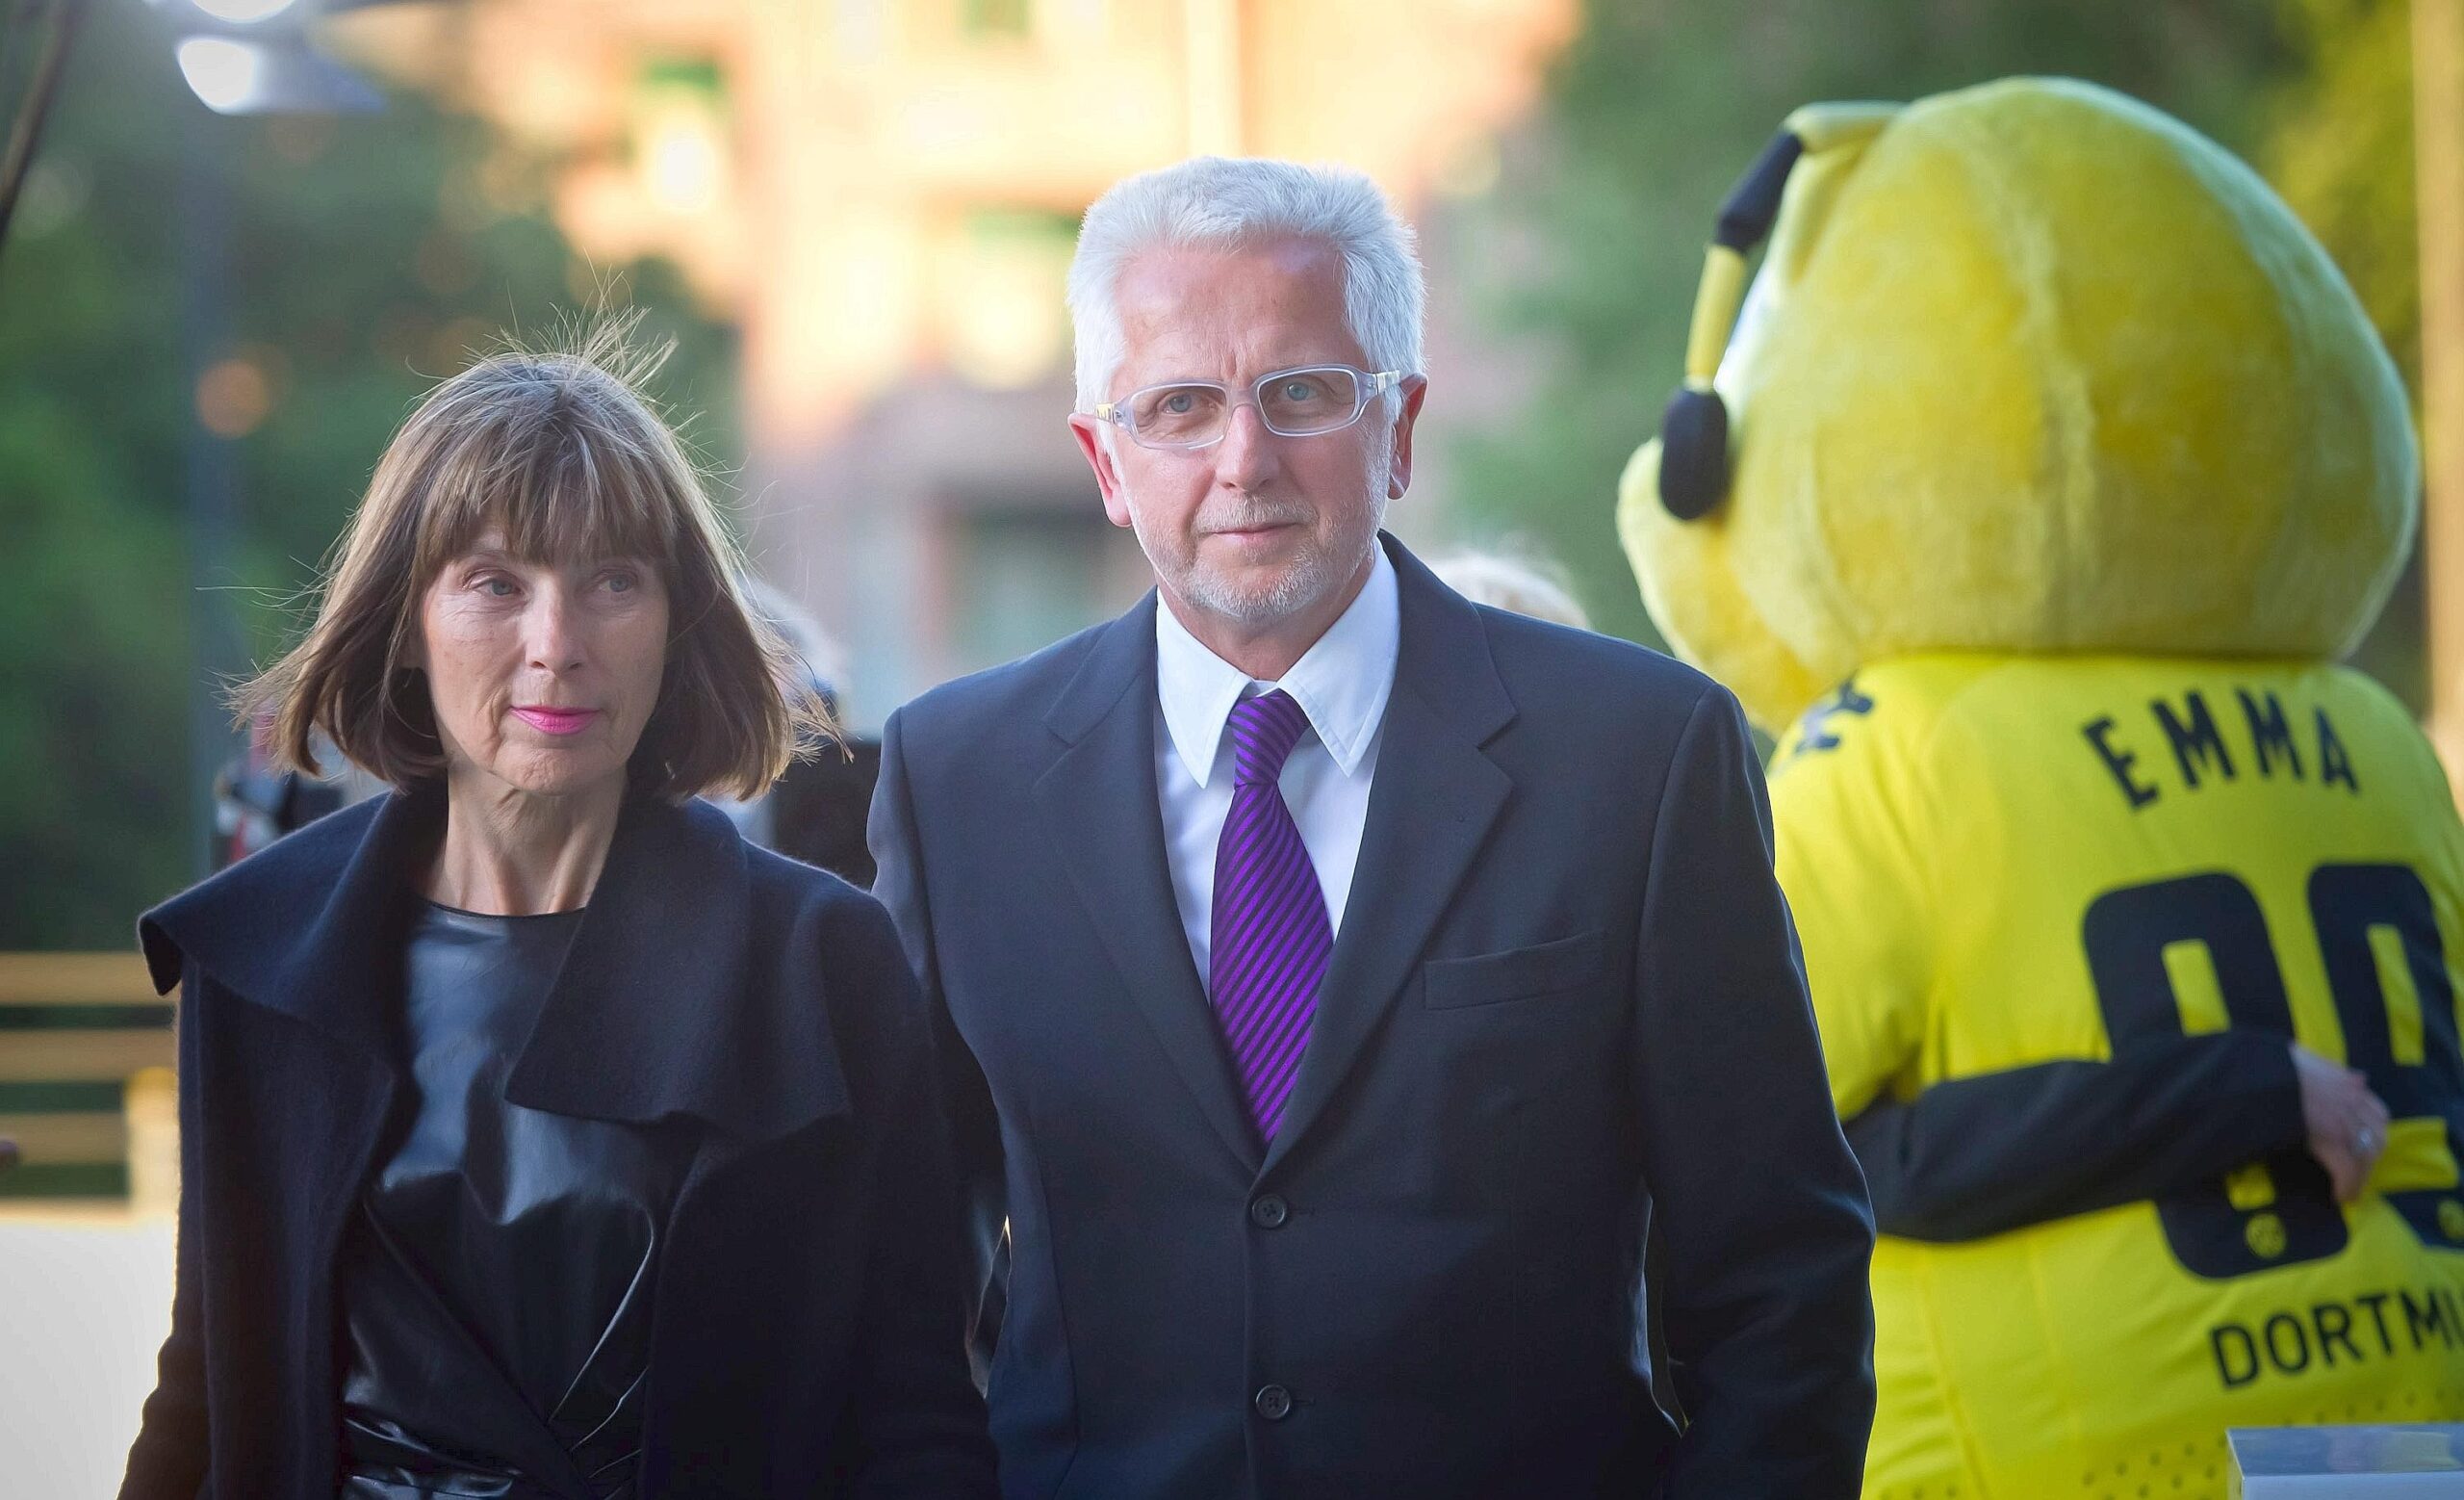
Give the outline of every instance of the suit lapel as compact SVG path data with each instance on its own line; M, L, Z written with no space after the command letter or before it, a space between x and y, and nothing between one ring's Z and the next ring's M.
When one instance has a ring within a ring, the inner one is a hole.
M1155 774L1156 670L1154 645L1154 595L1107 629L1046 719L1065 746L1034 788L1045 830L1128 993L1207 1120L1244 1165L1255 1168L1261 1151L1190 951L1167 862Z
M1445 587L1399 543L1385 539L1398 574L1400 634L1395 688L1390 696L1351 892L1295 1087L1264 1169L1272 1170L1322 1114L1403 988L1512 790L1512 781L1479 748L1515 715L1490 657L1476 608Z

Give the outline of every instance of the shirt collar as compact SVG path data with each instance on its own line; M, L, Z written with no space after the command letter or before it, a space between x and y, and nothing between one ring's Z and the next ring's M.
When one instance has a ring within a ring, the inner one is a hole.
M1175 752L1199 787L1208 783L1230 711L1245 695L1281 688L1299 705L1320 740L1347 778L1356 773L1379 725L1393 684L1399 641L1399 608L1396 572L1382 545L1375 548L1372 573L1355 600L1278 683L1257 683L1198 641L1162 600L1156 608L1159 703Z

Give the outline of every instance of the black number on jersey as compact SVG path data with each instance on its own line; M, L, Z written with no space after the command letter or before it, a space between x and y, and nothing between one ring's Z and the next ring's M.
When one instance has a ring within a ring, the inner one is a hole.
M1875 700L1859 689L1853 673L1832 692L1808 709L1800 722L1800 734L1791 757L1837 748L1841 741L1831 729L1831 720L1839 715L1869 715L1876 706Z
M2309 902L2350 1066L2362 1071L2397 1119L2427 1117L2444 1121L2451 1151L2464 1151L2464 1052L2459 1052L2452 996L2429 893L2415 871L2401 865L2321 865L2309 881ZM2118 1053L2139 1041L2181 1036L2184 1027L2164 954L2173 944L2196 942L2209 955L2231 1026L2293 1041L2295 1032L2286 988L2262 909L2248 887L2231 874L2208 872L2108 892L2091 903L2083 925L2083 941L2111 1044ZM2221 1280L2333 1255L2348 1244L2347 1226L2324 1171L2305 1150L2292 1149L2192 1192L2158 1200L2156 1206L2169 1249L2188 1272ZM2391 930L2399 941L2422 1012L2420 1061L2400 1064L2371 936L2373 928ZM2426 1246L2462 1250L2439 1219L2455 1194L2434 1190L2389 1194L2389 1201Z
M2464 1163L2464 1049L2459 1048L2454 999L2429 892L2413 869L2398 865L2324 865L2314 871L2308 886L2309 902L2345 1038L2348 1065L2363 1071L2394 1119L2430 1118L2444 1121L2449 1148ZM2411 1062L2398 1058L2380 968L2371 943L2372 928L2389 929L2397 936L2420 1012L2421 1042ZM2456 1193L2434 1189L2392 1192L2386 1198L2426 1245L2464 1251L2464 1218Z
M2205 873L2107 892L2089 905L2082 936L2112 1047L2118 1053L2137 1042L2183 1035L2184 1028L2164 956L2166 947L2184 942L2198 942L2210 955L2230 1022L2237 1029L2295 1039L2290 1003L2262 911L2250 889L2228 873ZM2194 1275L2217 1280L2333 1255L2345 1247L2348 1235L2323 1169L2302 1150L2273 1152L2264 1163L2264 1177L2246 1173L2156 1202L2166 1237L2175 1257Z

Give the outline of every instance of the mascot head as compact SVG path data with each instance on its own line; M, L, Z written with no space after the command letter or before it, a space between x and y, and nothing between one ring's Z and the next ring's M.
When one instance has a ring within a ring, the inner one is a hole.
M1650 608L1675 648L1727 682L1765 725L1783 723L1863 662L1930 651L2334 658L2374 621L2410 545L2418 514L2418 465L2407 403L2391 360L2324 251L2261 180L2225 151L2169 116L2105 90L2074 82L2022 78L1896 106L1818 106L1798 112L1724 209L1694 316L1684 386L1622 479L1618 525ZM1747 294L1745 256L1767 235L1768 252Z

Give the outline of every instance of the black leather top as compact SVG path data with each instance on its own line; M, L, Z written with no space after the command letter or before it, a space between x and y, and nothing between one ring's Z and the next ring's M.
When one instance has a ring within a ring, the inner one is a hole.
M684 1156L648 1128L533 1111L504 1100L505 1076L533 1026L579 921L579 911L532 917L486 917L424 902L407 942L406 1034L417 1109L367 1189L344 1250L340 1283L345 1339L343 1498L357 1500L447 1496L507 1500L629 1500L634 1493L654 1273Z

